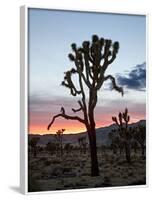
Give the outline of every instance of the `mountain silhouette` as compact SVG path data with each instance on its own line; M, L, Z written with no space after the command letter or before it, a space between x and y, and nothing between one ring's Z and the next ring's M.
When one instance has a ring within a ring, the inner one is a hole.
M109 145L110 143L109 134L112 129L117 129L117 128L116 124L111 124L111 125L104 127L97 128L96 130L97 146L105 145ZM84 136L88 137L87 136L87 132L83 132L79 133L75 133L67 134L63 134L63 142L64 144L69 143L74 144L72 145L77 145L78 143L78 138ZM39 146L44 146L50 141L55 141L55 137L53 136L56 134L46 134L42 135L38 134L29 134L29 137L30 139L34 137L39 137L40 139L38 143ZM134 127L140 125L146 125L146 120L141 120L135 123L129 124L129 127Z

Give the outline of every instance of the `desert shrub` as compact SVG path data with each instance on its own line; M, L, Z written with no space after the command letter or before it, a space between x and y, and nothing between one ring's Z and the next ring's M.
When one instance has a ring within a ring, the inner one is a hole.
M76 186L72 183L66 183L64 186L64 188L69 188L67 189L71 188L74 188Z
M28 192L37 192L41 190L35 178L29 175L28 176Z
M135 174L133 172L129 172L128 175L129 176L133 176Z
M45 167L46 166L47 166L51 165L51 161L47 160L44 162Z
M81 182L76 182L75 186L76 185L78 188L87 188L85 187L89 185L85 182L79 181Z
M65 143L64 149L66 152L66 154L69 154L73 149L73 145L69 143L67 143L66 145Z
M104 187L108 187L112 186L111 179L109 177L105 176L104 179L104 181L102 185Z
M103 181L99 182L94 185L95 188L100 187L104 186L103 185Z
M52 156L54 154L57 149L57 147L56 143L49 141L46 146L46 151L50 152Z
M55 160L52 160L52 164L60 164L61 162L61 161L57 159L53 159Z
M145 185L146 183L146 179L144 180L138 180L133 182L127 185Z
M63 173L68 173L72 171L72 168L66 167L67 168L63 168Z
M41 161L46 161L48 159L46 157L42 157L38 160Z
M28 145L31 149L31 152L33 152L33 156L36 157L38 152L38 149L37 144L40 139L39 137L35 137L31 138L29 136L28 141Z
M56 167L52 169L52 171L51 175L54 176L61 176L63 172L63 169L60 167Z

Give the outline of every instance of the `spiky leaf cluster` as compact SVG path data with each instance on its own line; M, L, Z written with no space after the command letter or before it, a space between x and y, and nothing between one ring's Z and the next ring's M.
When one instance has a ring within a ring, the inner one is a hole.
M107 68L114 60L115 59L119 49L119 42L115 41L117 42L112 43L112 40L108 39L100 38L96 35L92 36L92 42L86 41L83 42L81 47L77 47L76 43L72 43L71 46L73 52L68 55L70 61L74 62L75 66L75 69L73 68L65 73L64 81L61 84L66 87L70 89L71 94L74 96L81 94L81 91L77 90L72 79L72 75L77 73L78 75L82 77L83 80L88 88L94 87L94 89L98 90L102 87L103 82L109 79L112 81L113 89L117 90L119 92L123 93L122 88L116 86L115 79L111 76L106 78L104 75L105 71Z

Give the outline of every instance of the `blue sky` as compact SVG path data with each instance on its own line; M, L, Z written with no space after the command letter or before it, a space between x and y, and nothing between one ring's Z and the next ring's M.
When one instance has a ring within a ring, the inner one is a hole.
M70 45L74 42L80 47L84 40L90 40L92 35L96 33L99 37L103 37L115 41L119 41L120 45L120 50L116 59L112 65L108 69L106 73L118 76L128 76L139 65L145 66L144 62L146 61L146 16L97 13L81 12L63 11L39 9L29 9L29 81L30 87L29 96L31 101L30 106L31 116L33 111L42 111L48 118L48 112L52 110L52 113L56 113L61 103L57 106L54 107L49 104L49 102L56 101L64 98L65 104L70 101L74 101L73 97L69 95L69 91L61 86L60 85L63 79L63 73L72 67L72 65L67 56L71 51ZM133 105L139 103L140 109L143 105L140 115L145 114L145 90L139 91L124 84L126 94L122 101L121 95L104 89L100 95L99 93L99 106L104 106L104 111L107 104L108 105L115 106L110 102L118 101L121 105L121 107L130 105L132 110ZM33 115L30 120L34 123L39 123L43 121L43 119L36 120ZM119 78L123 84L122 79ZM38 104L34 102L40 102ZM105 86L107 89L108 85Z

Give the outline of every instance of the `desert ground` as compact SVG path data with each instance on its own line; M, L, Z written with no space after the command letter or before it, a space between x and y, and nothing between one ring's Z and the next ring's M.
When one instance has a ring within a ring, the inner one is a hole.
M104 187L126 186L137 185L142 185L146 184L146 159L141 159L141 151L139 148L136 153L132 151L131 157L132 161L130 165L126 161L124 153L120 154L118 152L114 154L111 149L104 149L98 148L98 160L99 164L100 176L94 177L90 177L90 168L91 170L90 161L90 154L88 148L86 154L80 153L79 149L75 150L74 149L67 153L63 151L62 157L59 152L52 154L50 152L44 151L38 152L36 158L31 151L29 152L28 161L28 188L29 192L48 191L59 190L76 189Z

